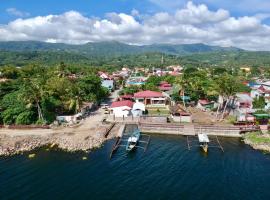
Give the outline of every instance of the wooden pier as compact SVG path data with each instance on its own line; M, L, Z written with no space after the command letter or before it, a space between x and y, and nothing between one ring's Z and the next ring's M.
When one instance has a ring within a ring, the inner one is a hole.
M111 130L112 130L116 123L112 123L109 128L107 128L104 134L104 137L107 138Z

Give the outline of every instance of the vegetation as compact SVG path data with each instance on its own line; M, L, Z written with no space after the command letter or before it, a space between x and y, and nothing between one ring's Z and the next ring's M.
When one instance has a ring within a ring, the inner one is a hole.
M53 44L49 43L29 41L31 42L0 42L0 66L10 65L17 66L23 66L30 63L45 66L49 66L57 64L64 60L67 65L86 66L94 66L113 70L112 69L124 67L164 67L170 65L181 65L187 67L210 67L215 68L224 67L235 73L239 73L247 76L251 74L256 75L264 74L270 77L270 63L270 52L254 52L246 51L235 48L226 48L209 46L201 44L179 45L157 45L135 46L114 42L110 42L90 43L82 45ZM242 72L239 70L236 72L232 69L243 67L253 67L251 73ZM265 68L261 72L261 65Z
M37 123L39 124L50 123L55 119L56 115L63 114L74 114L80 111L84 102L99 102L108 95L108 91L102 87L100 78L95 74L95 70L90 68L76 67L67 67L63 62L61 64L55 67L43 67L36 65L30 65L22 68L8 67L1 69L1 78L7 79L6 81L0 83L0 99L1 121L5 124L32 124Z
M263 96L259 96L259 97L254 99L253 104L253 108L258 109L264 109L265 107L265 98Z
M245 139L246 139L253 143L254 144L270 144L270 137L266 135L262 135L261 133L257 132L251 132L253 133L249 133L245 135Z

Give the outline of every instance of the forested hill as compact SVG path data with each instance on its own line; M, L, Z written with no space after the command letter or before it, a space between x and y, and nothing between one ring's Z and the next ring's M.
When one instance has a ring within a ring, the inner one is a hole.
M73 53L77 53L86 56L100 56L104 55L109 56L120 56L124 55L137 54L149 52L156 52L175 55L187 55L195 53L217 52L238 51L243 51L237 48L232 47L224 48L226 47L211 46L203 44L183 44L179 45L161 44L146 45L142 46L130 45L122 43L116 42L104 42L90 43L79 45L74 45L59 43L50 43L34 41L13 41L11 42L0 42L0 50L9 51L14 51L18 52L22 51L26 51L30 52L35 51L57 51Z
M212 46L201 44L179 45L151 45L139 46L129 45L117 42L111 42L89 43L82 45L72 45L56 43L34 42L29 41L27 42L0 42L0 66L10 65L19 66L24 66L30 64L41 64L47 66L58 64L61 62L72 65L83 66L109 67L110 68L127 66L132 67L138 66L151 67L159 67L177 64L187 66L222 66L226 67L243 66L270 66L270 52L256 52L246 51L235 48L227 48Z

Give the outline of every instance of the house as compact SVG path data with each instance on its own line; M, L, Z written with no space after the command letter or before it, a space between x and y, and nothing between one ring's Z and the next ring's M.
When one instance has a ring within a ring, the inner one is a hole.
M159 87L158 87L160 91L167 92L165 91L170 91L172 88L171 84L167 83L169 82L163 81L159 84Z
M147 78L145 77L131 77L126 81L126 85L127 87L132 86L139 86L145 84L145 82Z
M186 111L182 109L177 105L173 106L170 107L171 118L172 118L174 122L192 122L192 118L191 114L186 112Z
M266 87L268 86L261 85L257 88L253 88L250 93L251 98L256 98L260 96L269 97L270 97L270 88Z
M122 101L127 100L132 100L133 99L133 95L129 94L124 95L120 96L120 98Z
M237 121L254 121L254 119L252 116L252 115L255 111L256 110L252 109L253 107L252 103L253 99L251 98L249 94L243 93L238 93L237 95L236 93L236 98L234 104L235 109L234 114L237 118Z
M210 101L204 99L200 99L197 104L197 108L198 108L204 111L213 109L215 106L215 102L213 101L210 102Z
M72 124L76 124L78 121L82 119L82 113L78 113L74 115L62 116L58 116L56 117L56 121L61 124L64 123Z
M138 102L135 102L133 106L132 111L131 111L133 116L136 117L142 116L146 109L145 110L145 105L143 103L136 101Z
M155 107L155 106L159 107L166 106L170 101L169 102L170 96L165 93L158 92L154 91L146 90L148 91L143 91L135 93L134 95L134 99L139 102L143 103L147 106L151 107L151 106Z
M133 102L128 100L124 100L126 101L121 101L113 102L110 108L111 108L112 114L116 117L126 117L131 114L131 111L133 107Z
M102 87L108 88L107 89L111 92L113 92L115 88L114 84L114 80L102 80Z

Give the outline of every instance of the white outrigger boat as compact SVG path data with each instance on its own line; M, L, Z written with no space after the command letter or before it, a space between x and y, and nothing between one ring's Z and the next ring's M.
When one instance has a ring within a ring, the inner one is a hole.
M208 137L207 134L203 133L199 133L198 135L198 139L199 139L200 146L203 150L206 154L208 151L208 143L210 142Z
M126 149L128 152L133 150L136 146L139 141L140 137L140 132L139 130L135 130L128 139L127 141L126 148Z

